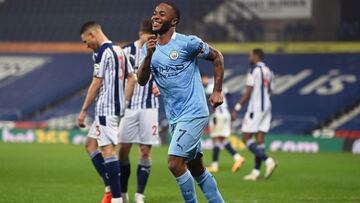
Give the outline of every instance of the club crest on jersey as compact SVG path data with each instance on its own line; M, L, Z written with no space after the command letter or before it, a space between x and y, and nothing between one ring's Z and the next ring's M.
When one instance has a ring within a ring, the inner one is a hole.
M176 60L179 56L179 53L175 50L174 50L170 52L170 57L172 60Z

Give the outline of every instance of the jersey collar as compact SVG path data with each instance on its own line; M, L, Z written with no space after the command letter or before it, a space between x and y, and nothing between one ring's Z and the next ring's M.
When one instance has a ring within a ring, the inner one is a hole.
M175 39L177 34L175 31L172 35L171 39Z
M256 67L261 67L265 66L264 62L260 62L262 61L258 62L257 62L255 66Z

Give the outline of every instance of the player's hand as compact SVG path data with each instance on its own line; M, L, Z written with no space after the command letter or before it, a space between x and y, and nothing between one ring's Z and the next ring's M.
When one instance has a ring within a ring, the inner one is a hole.
M222 92L217 91L213 91L209 99L209 101L213 108L215 108L223 103L223 96Z
M146 45L148 55L149 54L153 54L153 53L155 50L157 40L156 35L153 34L151 35L147 38Z
M87 112L85 111L81 111L78 116L77 125L77 126L81 128L85 128L86 127L85 122L85 120Z
M160 95L160 91L156 85L153 85L152 89L152 93L157 97L161 96Z
M232 121L235 121L236 120L238 116L238 112L236 111L232 111L231 116Z

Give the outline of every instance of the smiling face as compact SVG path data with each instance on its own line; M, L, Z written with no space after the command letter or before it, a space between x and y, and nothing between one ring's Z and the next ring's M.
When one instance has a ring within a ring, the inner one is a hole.
M151 19L152 23L152 28L155 33L160 35L166 33L171 27L175 27L178 21L178 18L177 18L173 8L169 5L165 3L160 3L155 9L153 13L153 15Z

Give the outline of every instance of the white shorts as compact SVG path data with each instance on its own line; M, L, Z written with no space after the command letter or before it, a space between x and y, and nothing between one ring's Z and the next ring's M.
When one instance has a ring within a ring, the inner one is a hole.
M214 114L210 116L209 124L210 136L213 137L229 137L231 133L231 115L228 113L224 113L220 114Z
M118 135L119 121L119 117L117 116L95 116L95 119L89 131L87 136L91 138L93 138L97 140L99 146L106 146L111 144L113 145L117 145L118 143Z
M151 109L126 109L125 114L120 123L119 134L119 143L132 143L148 145L154 145L159 144L158 121L158 108L153 108Z
M256 133L260 131L266 133L269 131L271 122L271 108L268 108L268 109L262 112L246 112L246 113L243 120L242 127L242 132L247 133Z

